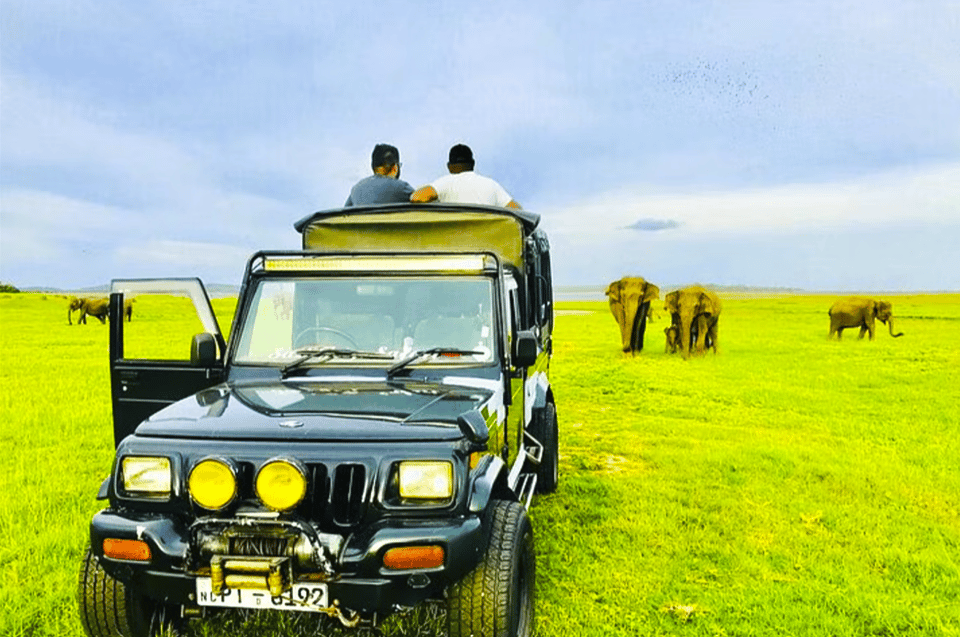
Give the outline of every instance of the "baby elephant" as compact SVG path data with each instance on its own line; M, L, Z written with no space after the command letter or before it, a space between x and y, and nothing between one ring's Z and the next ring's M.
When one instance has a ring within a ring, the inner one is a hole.
M827 338L831 338L836 334L837 340L841 339L843 328L860 328L859 337L861 339L869 332L869 339L874 340L876 318L888 325L890 335L895 338L903 335L903 333L894 333L892 310L892 303L857 297L850 297L835 302L831 307L828 313L830 317L830 330Z
M666 337L665 353L675 354L680 346L679 339L679 325L675 323L663 329Z

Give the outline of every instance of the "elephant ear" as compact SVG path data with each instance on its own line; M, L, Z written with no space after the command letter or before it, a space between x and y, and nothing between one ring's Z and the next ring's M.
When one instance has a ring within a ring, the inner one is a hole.
M709 297L710 313L715 316L720 314L721 309L721 303L719 299L716 295L711 294Z
M647 282L645 287L643 301L651 301L659 298L659 288L655 285L651 283Z
M680 292L678 291L674 291L669 293L665 297L665 302L664 309L669 312L674 313L679 312L678 303Z

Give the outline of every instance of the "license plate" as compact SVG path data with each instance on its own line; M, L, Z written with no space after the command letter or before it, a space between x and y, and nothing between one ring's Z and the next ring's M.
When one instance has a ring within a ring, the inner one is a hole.
M212 590L211 578L196 578L197 603L202 606L254 609L267 609L293 611L320 612L328 607L327 590L326 584L314 583L295 583L290 589L279 596L272 596L268 591L248 589L225 589L216 595Z

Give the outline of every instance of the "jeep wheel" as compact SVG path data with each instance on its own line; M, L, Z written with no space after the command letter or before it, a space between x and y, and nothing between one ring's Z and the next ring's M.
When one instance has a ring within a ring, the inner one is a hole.
M520 503L496 500L490 504L491 520L489 544L478 566L448 590L448 633L450 637L484 636L489 637L529 637L533 632L534 616L535 561L532 528L525 509Z
M154 601L137 593L105 572L88 546L80 569L78 591L80 619L86 634L92 637L151 637L160 633L164 627L174 628L174 608ZM166 636L172 633L162 632Z
M559 477L558 470L558 424L555 404L549 401L544 408L535 412L531 429L531 433L542 445L543 449L540 463L537 469L537 477L536 492L541 493L552 493L557 489Z

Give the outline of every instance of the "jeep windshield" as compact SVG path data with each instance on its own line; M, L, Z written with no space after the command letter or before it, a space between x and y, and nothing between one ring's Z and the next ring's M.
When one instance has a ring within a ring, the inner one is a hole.
M493 361L494 339L493 280L482 276L438 276L404 277L365 276L359 277L260 278L240 329L234 364L267 365L288 369L316 366L391 366L425 350L460 352L464 353L421 357L416 365L484 364Z

